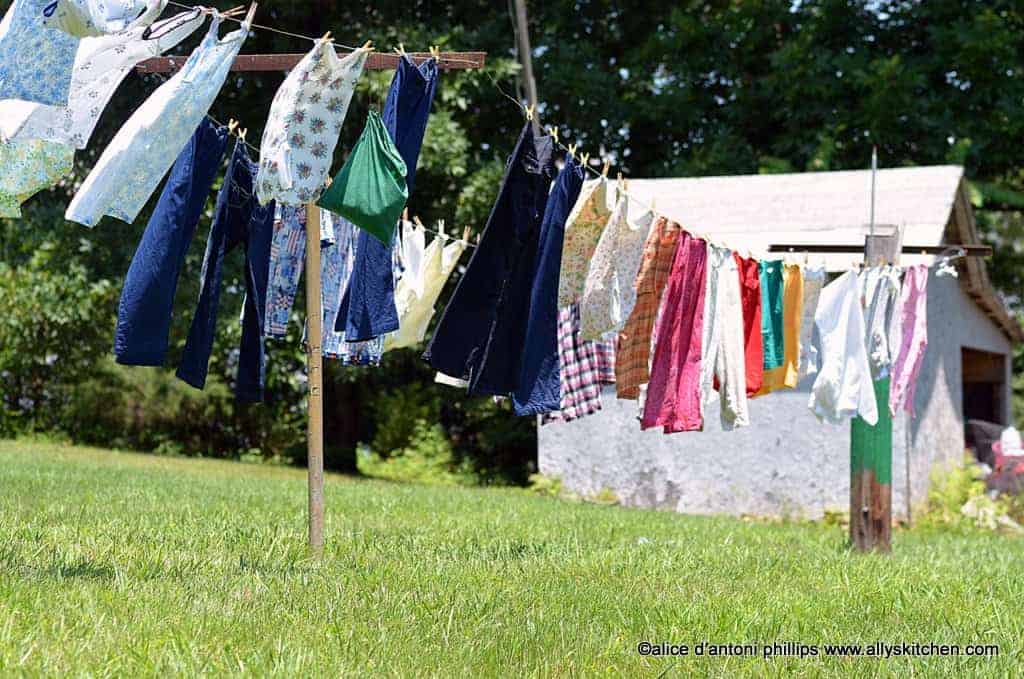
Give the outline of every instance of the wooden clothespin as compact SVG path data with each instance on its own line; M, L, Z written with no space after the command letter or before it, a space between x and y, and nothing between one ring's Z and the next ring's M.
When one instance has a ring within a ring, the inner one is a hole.
M242 128L238 133L238 138L239 138L241 142L245 143L246 139L247 132L247 128Z
M437 222L438 231L440 235L445 236L445 221L442 219L438 219Z
M608 173L610 169L611 164L610 160L606 159L603 164L602 171L601 170L602 177L607 178Z
M409 220L409 212L408 207L407 207L403 209L402 218L403 221L408 222Z
M422 229L426 229L423 223L418 216L419 215L414 215L413 217L413 221L416 225Z
M247 28L251 26L254 17L258 6L258 3L253 2L250 7L242 24Z
M373 51L374 49L372 45L372 40L367 40L360 49L364 50Z
M461 239L464 244L468 241L469 237L470 237L471 231L470 227L468 225L464 227L462 235L462 239Z
M229 136L234 133L240 122L233 118L230 118L227 127Z
M404 56L405 52L403 43L399 43L399 45L395 48L394 49L395 53L399 55L400 56Z
M320 42L325 42L330 40L331 38L331 31L327 31L320 40Z
M554 141L555 145L559 145L559 126L554 126L550 128L551 135Z
M441 58L440 47L435 45L428 48L432 58L436 61L440 62Z
M569 156L572 158L575 158L577 149L577 146L574 142L573 144L569 144L568 149Z
M245 11L245 6L241 5L225 11L221 13L221 16L225 18L229 18L239 14Z
M587 166L590 158L590 154L588 153L582 153L580 159L580 164L583 166Z
M530 105L525 107L525 113L527 121L533 121L534 117L534 106Z

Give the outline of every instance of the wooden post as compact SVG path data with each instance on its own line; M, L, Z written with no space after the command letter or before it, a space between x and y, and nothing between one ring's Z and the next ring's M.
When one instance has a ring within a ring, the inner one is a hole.
M855 550L865 552L870 551L891 552L892 497L891 484L892 456L892 420L888 406L890 382L888 378L873 382L879 421L873 427L857 416L851 423L850 475L850 541ZM870 266L898 262L901 245L899 232L891 235L869 235L865 243L865 263Z
M306 209L306 302L308 386L308 430L307 434L308 468L308 515L309 545L315 555L322 553L324 541L323 531L324 515L323 480L323 462L322 341L320 219L319 208L314 204L307 204Z

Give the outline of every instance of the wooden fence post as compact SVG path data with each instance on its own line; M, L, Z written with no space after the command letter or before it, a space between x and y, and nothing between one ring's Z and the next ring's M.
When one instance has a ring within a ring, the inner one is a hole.
M309 203L306 207L306 303L308 390L308 430L307 434L308 468L308 514L309 546L316 555L322 554L324 541L323 530L324 516L323 479L323 461L322 340L320 222L319 207Z

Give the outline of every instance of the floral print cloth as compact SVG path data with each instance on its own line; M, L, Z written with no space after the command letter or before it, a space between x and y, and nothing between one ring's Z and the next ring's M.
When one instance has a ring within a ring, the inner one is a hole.
M584 290L585 282L593 254L610 215L607 203L607 179L601 178L585 182L575 205L566 222L558 292L558 305L560 309L578 301Z
M166 4L165 0L79 0L56 0L46 7L44 24L47 28L59 30L76 37L91 37L112 34L152 22L160 13Z
M46 28L44 11L52 0L15 0L8 10L0 27L0 99L19 99L49 105L65 105L68 100L73 64L80 39L63 32Z
M218 40L220 17L216 15L202 44L190 56L182 69L153 93L122 127L106 149L67 209L66 219L92 227L106 214L130 223L135 219L205 115L220 89L236 56L249 32L248 24Z
M369 50L360 48L340 60L331 42L320 40L290 73L275 95L261 142L261 162L257 179L257 193L262 203L274 200L287 205L303 205L314 201L319 197L330 168L336 144L356 85L362 73Z
M586 340L599 340L605 333L622 328L636 303L636 291L634 285L644 251L644 244L654 220L654 214L649 211L635 224L628 219L629 205L628 195L622 195L594 251L580 304L582 338Z
M114 35L82 39L75 62L68 106L53 106L18 100L0 101L0 134L5 140L42 139L61 143L80 149L85 149L103 110L126 75L141 61L156 56L178 44L198 29L205 21L205 16L199 9L179 14L148 27L140 26Z
M74 150L67 146L39 140L30 140L6 143L0 143L0 218L17 218L21 216L20 205L37 192L53 185L72 171Z

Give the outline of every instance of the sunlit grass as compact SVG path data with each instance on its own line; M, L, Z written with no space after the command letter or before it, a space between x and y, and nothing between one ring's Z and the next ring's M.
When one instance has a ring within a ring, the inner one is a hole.
M1024 540L993 535L898 532L893 557L855 556L846 551L843 529L816 525L773 525L560 502L516 491L417 486L329 477L327 484L327 549L321 562L309 559L305 547L305 476L302 470L204 460L154 457L48 444L0 442L0 674L120 676L241 673L290 675L587 676L784 675L1019 675L1024 626ZM683 643L796 641L808 644L874 642L999 643L998 658L859 660L641 657L634 649L640 640Z

